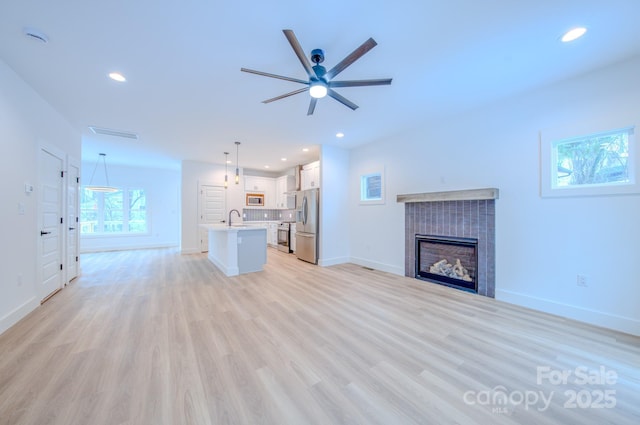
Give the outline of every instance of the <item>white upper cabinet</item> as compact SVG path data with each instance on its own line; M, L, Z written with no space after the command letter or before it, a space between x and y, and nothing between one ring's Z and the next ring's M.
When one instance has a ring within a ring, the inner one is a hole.
M268 183L267 178L263 177L253 176L245 176L244 179L245 192L256 192L263 193L267 191Z
M314 161L314 162L307 164L302 167L301 174L301 189L304 190L320 187L320 179L319 181L320 173L320 165L319 161Z
M275 179L267 177L253 176L244 176L244 187L246 193L255 193L264 194L264 207L269 208L276 208L276 184Z
M287 175L276 178L276 209L295 209L295 194L291 193L291 192L295 191L295 177L290 175Z

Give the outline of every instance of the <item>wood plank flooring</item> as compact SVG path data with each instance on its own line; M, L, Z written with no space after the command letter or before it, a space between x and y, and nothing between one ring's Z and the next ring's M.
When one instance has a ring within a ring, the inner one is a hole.
M266 271L227 278L202 255L182 255L174 250L147 250L82 255L82 276L0 337L0 424L337 424L640 424L640 339L425 282L349 265L320 268L300 261L293 256L269 249ZM552 381L563 371L571 371L566 383ZM596 381L600 372L608 374L609 382ZM594 381L582 384L580 374L588 374ZM538 380L538 367L548 372Z

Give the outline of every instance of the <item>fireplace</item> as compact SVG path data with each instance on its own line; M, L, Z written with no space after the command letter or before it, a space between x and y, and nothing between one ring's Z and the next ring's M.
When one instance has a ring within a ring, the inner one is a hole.
M477 272L478 268L478 240L474 238L465 238L442 236L415 234L415 277L421 279L475 293L478 292Z
M465 260L459 256L461 264L473 280L473 287L465 281L462 285L457 281L444 283L484 296L495 297L495 205L499 194L497 188L486 188L455 191L406 194L397 195L397 201L405 204L405 276L431 280L432 276L419 276L416 269L418 251L419 245L416 240L417 235L437 235L437 237L456 241L475 240L475 260L470 260L466 266ZM434 258L432 264L428 264L423 272L430 273L429 269L435 263L446 258L447 262L440 265L446 268L456 266L456 255L452 257Z

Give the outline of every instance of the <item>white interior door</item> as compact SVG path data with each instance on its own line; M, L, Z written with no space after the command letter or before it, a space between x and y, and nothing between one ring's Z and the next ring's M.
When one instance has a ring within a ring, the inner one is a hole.
M67 219L64 228L67 234L66 255L67 259L65 267L66 271L66 282L69 282L79 275L79 210L80 168L79 163L71 159L68 160L66 179L66 189L67 193L66 204L66 215Z
M225 203L225 191L224 187L210 184L201 184L199 187L199 224L218 224L225 220L225 214L226 208ZM205 229L199 228L200 242L200 246L201 252L208 252L208 233Z
M62 231L63 225L63 157L49 149L41 148L39 154L39 187L38 204L39 238L38 251L39 293L42 300L59 290L63 284L63 239L64 235Z

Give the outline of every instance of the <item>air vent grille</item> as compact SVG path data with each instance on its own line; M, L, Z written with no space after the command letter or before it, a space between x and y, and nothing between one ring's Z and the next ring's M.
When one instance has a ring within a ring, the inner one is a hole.
M94 134L125 138L129 139L138 140L138 136L136 133L125 131L111 129L98 127L94 126L89 126L89 128Z

